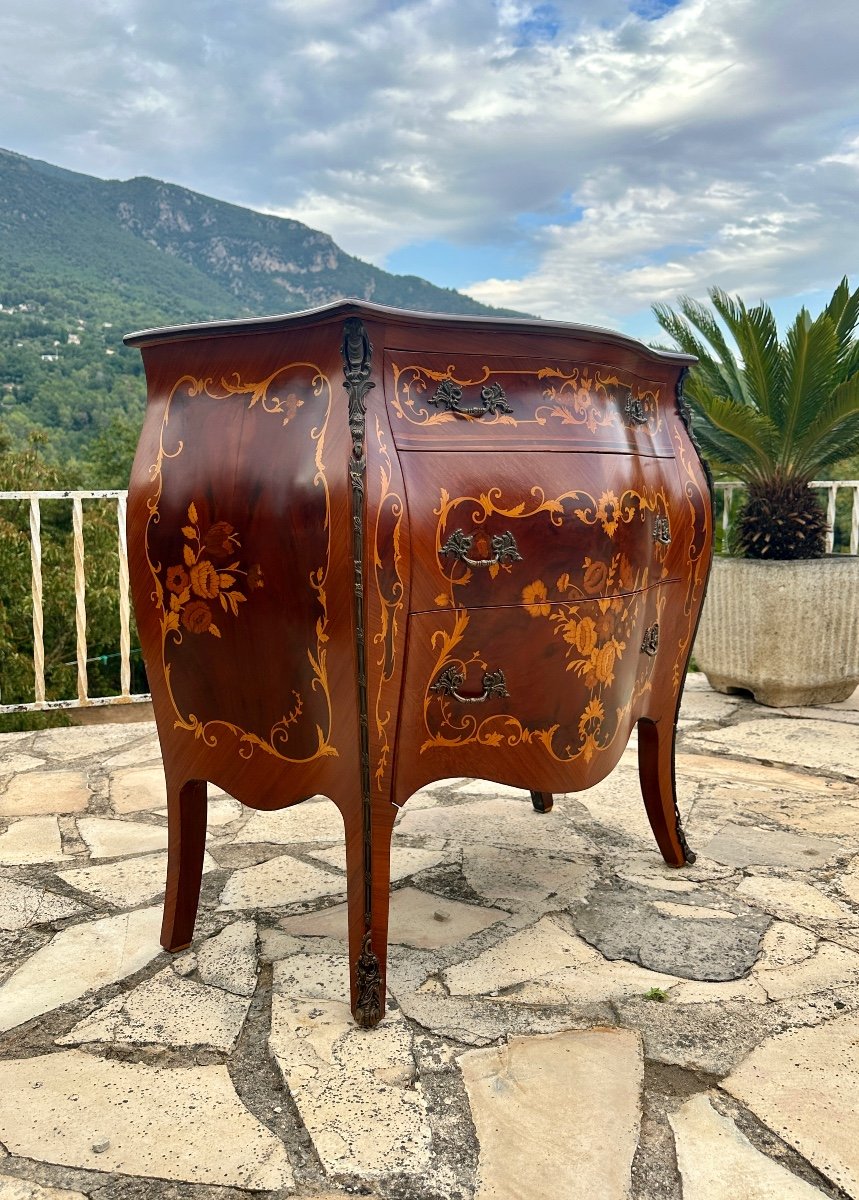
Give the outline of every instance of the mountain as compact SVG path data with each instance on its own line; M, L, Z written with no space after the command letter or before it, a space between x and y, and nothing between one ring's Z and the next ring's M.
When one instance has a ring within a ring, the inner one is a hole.
M265 215L154 179L102 180L0 149L0 420L15 444L21 444L33 430L46 433L49 457L60 463L86 459L94 439L123 430L126 441L132 441L143 403L139 355L122 347L120 335L135 327L218 318L242 317L300 310L348 295L405 308L468 314L511 315L414 276L395 276L343 252L329 236L292 220Z

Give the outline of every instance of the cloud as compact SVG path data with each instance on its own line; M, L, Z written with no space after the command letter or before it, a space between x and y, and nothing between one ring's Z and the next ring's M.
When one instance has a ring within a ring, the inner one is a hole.
M856 73L848 68L857 51L857 28L842 5L813 11L785 3L776 25L769 6L701 1L679 7L656 26L607 30L589 41L588 63L609 64L623 95L614 107L604 91L591 110L603 149L595 148L592 135L572 192L578 218L543 229L540 265L522 280L478 280L465 289L477 298L558 318L580 313L584 319L614 323L660 299L672 300L681 291L700 296L714 283L757 299L830 287L846 271L856 271L856 203L859 198L859 139L848 132L857 108ZM638 38L633 62L608 51L632 33Z
M680 292L701 297L714 284L753 299L830 287L857 261L850 262L855 231L855 201L844 186L844 171L820 163L781 179L778 188L766 187L766 179L739 183L690 171L673 185L666 182L633 186L611 172L591 178L581 190L587 204L580 220L572 225L553 225L541 231L543 250L538 268L520 280L487 279L464 288L477 299L564 320L573 312L600 323L615 323L658 300L672 301Z
M475 279L468 290L480 299L556 317L617 324L654 301L712 285L769 297L831 284L856 267L855 217L859 172L857 124L859 31L851 0L815 5L785 0L776 5L750 0L585 0L575 5L518 0L318 0L186 0L181 6L166 0L34 0L0 14L0 145L99 175L153 174L244 205L293 217L330 233L346 250L377 262L403 247L441 243L484 248L530 240L532 269L521 279Z

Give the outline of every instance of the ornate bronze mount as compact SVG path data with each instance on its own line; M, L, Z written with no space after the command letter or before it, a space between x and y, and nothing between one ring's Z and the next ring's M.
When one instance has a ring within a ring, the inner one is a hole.
M435 405L439 405L456 414L465 416L480 417L487 414L512 413L513 411L500 384L496 383L487 384L480 390L482 405L462 406L463 387L448 377L441 381L434 395L429 402Z
M356 318L350 318L345 322L341 348L344 370L344 385L349 397L349 422L353 443L353 461L360 466L364 455L364 431L366 404L366 393L376 385L369 380L371 369L372 347L362 322Z
M518 547L512 532L507 531L491 536L490 547L493 553L491 558L473 559L468 556L474 541L474 535L466 535L458 528L441 548L440 554L445 556L450 555L475 568L482 568L523 559L518 551Z
M654 518L653 531L653 540L667 546L671 541L670 526L670 522L667 516L658 515Z
M641 651L646 654L652 657L657 653L659 642L659 623L657 621L646 629L641 645Z
M344 387L347 391L352 451L349 461L349 472L352 494L352 543L355 635L359 712L363 849L366 865L371 862L371 826L369 729L367 690L366 643L364 621L364 522L366 466L365 435L367 394L376 384L371 380L372 346L363 323L356 318L349 318L344 325L341 353L344 367ZM356 1018L359 1024L367 1026L377 1023L381 1016L381 1006L376 1016L370 1002L361 999L362 962L366 976L370 959L375 961L378 978L378 965L367 933L357 965L359 992ZM365 869L364 898L365 925L369 928L372 917L372 889L369 869Z
M675 825L677 836L687 864L691 865L695 863L697 859L695 852L691 850L686 839L678 804L677 799L675 794L674 803L674 807Z
M465 683L465 676L455 665L451 664L442 671L429 689L443 695L448 695L462 703L481 703L494 696L505 697L509 696L503 671L501 669L485 672L482 679L483 693L478 696L466 696L459 694L458 689Z
M365 1028L370 1028L378 1024L383 1012L381 990L381 977L378 959L372 948L372 934L368 929L362 940L361 953L357 961L357 998L355 1016L358 1025Z
M624 413L631 424L646 424L648 419L642 401L638 398L634 398L631 393L626 401L624 408Z

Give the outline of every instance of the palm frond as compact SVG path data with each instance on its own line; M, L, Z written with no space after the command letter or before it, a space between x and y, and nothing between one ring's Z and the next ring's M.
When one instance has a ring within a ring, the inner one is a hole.
M681 310L689 323L695 327L716 352L715 362L728 394L739 403L749 403L744 377L734 353L717 322L705 306L691 298L683 296L679 301Z
M685 393L697 411L696 433L704 452L714 467L724 469L767 492L792 480L818 477L824 467L859 452L859 342L854 335L859 319L859 290L851 292L846 277L838 284L827 307L815 320L802 308L781 343L771 308L763 302L752 308L717 288L709 293L715 316L703 305L687 297L680 297L677 310L661 304L653 308L660 324L682 348L701 360L690 374Z
M681 319L669 306L659 303L652 305L652 311L661 327L671 336L683 352L700 358L709 356L708 349L694 334L685 320Z
M848 422L835 434L815 445L813 459L813 470L810 466L804 473L809 476L813 475L820 476L826 469L834 464L843 463L844 459L859 454L859 418Z
M769 474L761 465L753 449L744 445L738 445L735 440L725 435L702 419L696 419L694 428L696 439L709 466L714 473L721 474L749 483L767 478Z
M812 322L804 308L797 316L787 334L783 354L785 388L782 418L782 443L781 464L787 468L794 453L794 443L808 428L819 426L820 411L826 404L838 379L838 344L834 324L827 313L822 313Z
M675 314L668 306L657 304L651 308L662 328L670 335L684 352L695 356L699 361L692 369L687 390L694 388L697 381L702 380L706 388L732 396L738 402L745 402L742 376L730 348L724 343L725 356L722 358L719 346L711 342L721 357L713 358L710 346L692 331L690 323L695 324L709 341L705 320L698 324L699 308L706 318L707 312L694 301L687 297L681 297L680 304L684 319ZM710 319L718 334L718 326Z
M792 468L802 473L814 474L820 465L848 457L859 451L859 373L835 388L817 413L814 420L796 437L792 457Z
M778 429L768 417L753 408L712 392L700 393L693 398L701 420L696 422L696 435L705 452L720 464L734 464L743 477L766 477L774 471L778 444Z
M847 276L844 276L837 286L829 303L823 311L832 320L836 333L840 355L845 358L855 347L853 340L854 332L859 316L859 288L851 294Z
M845 380L850 378L859 371L859 340L852 342L849 347L843 360L842 373Z
M749 399L766 416L776 420L779 416L782 399L783 374L777 326L771 308L763 303L749 310L740 299L735 301L719 288L712 288L709 294L713 305L727 326L736 343L743 361Z

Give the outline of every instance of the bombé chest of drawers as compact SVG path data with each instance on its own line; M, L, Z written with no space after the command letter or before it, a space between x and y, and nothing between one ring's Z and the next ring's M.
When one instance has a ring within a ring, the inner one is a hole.
M169 804L169 863L162 941L172 950L190 943L197 911L205 836L207 780L259 810L281 808L322 793L340 809L345 827L353 1011L361 1024L374 1025L383 1014L392 828L399 807L431 780L467 775L525 788L544 811L555 793L586 789L613 770L637 724L641 796L664 860L678 866L693 859L683 835L674 787L674 736L680 697L710 565L713 514L707 475L691 437L680 385L690 358L656 352L616 333L538 322L422 315L346 301L294 316L148 331L125 339L142 350L148 385L147 413L130 484L128 535L134 603L163 752Z

